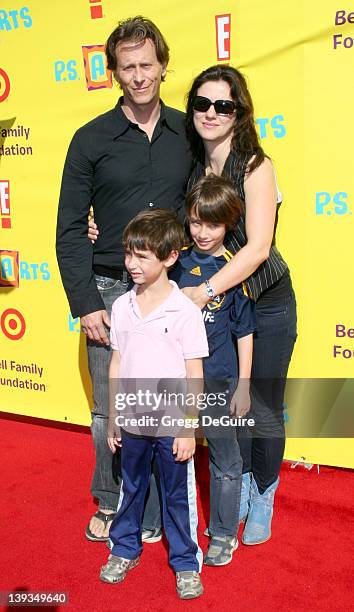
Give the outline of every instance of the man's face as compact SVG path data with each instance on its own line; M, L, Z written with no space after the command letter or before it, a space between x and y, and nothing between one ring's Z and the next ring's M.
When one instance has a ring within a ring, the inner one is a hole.
M158 61L154 44L150 39L146 39L140 43L132 41L125 41L118 44L116 49L117 65L115 76L123 91L125 102L130 101L134 105L141 106L150 104L159 100L161 79L166 73L166 67L161 65Z

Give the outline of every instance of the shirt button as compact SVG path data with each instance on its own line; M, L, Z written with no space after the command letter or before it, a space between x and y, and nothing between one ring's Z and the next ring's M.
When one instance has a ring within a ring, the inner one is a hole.
M154 205L154 203L152 202L151 203L150 201L149 206L151 209Z

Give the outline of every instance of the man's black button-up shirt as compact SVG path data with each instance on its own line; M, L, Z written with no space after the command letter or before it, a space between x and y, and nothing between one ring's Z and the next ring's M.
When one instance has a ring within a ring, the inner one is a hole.
M115 108L91 121L76 132L71 142L64 167L59 206L57 232L57 255L63 282L73 317L80 316L105 308L94 279L94 268L104 269L114 277L124 266L124 254L122 244L122 234L128 222L142 209L168 208L179 212L183 206L187 182L191 169L191 158L185 134L184 113L161 104L160 117L150 142L145 132L127 118L121 108L122 98ZM87 239L87 219L90 206L94 208L94 216L100 232L95 246Z

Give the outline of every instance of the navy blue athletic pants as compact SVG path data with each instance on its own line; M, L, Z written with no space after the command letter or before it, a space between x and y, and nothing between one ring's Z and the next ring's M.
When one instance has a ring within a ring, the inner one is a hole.
M152 459L155 454L159 473L163 506L163 524L169 544L169 562L174 571L201 570L202 554L197 541L197 518L196 491L193 459L183 462L177 462L172 452L173 437L136 437L122 430L121 468L122 472L122 485L117 514L111 526L110 533L113 555L132 560L139 556L142 550L141 533L145 499L150 480Z

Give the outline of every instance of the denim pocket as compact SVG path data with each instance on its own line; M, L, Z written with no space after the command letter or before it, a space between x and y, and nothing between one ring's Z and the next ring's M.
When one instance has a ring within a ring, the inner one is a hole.
M287 306L283 304L285 303L279 304L273 304L263 305L257 308L257 312L266 317L272 317L283 316L288 313L287 312Z
M111 278L98 275L95 275L95 279L97 287L100 291L106 291L114 288L117 284L123 282L118 279L113 279Z
M296 303L293 294L273 303L264 301L262 304L257 303L256 309L257 327L257 332L258 336L286 336L296 338Z

